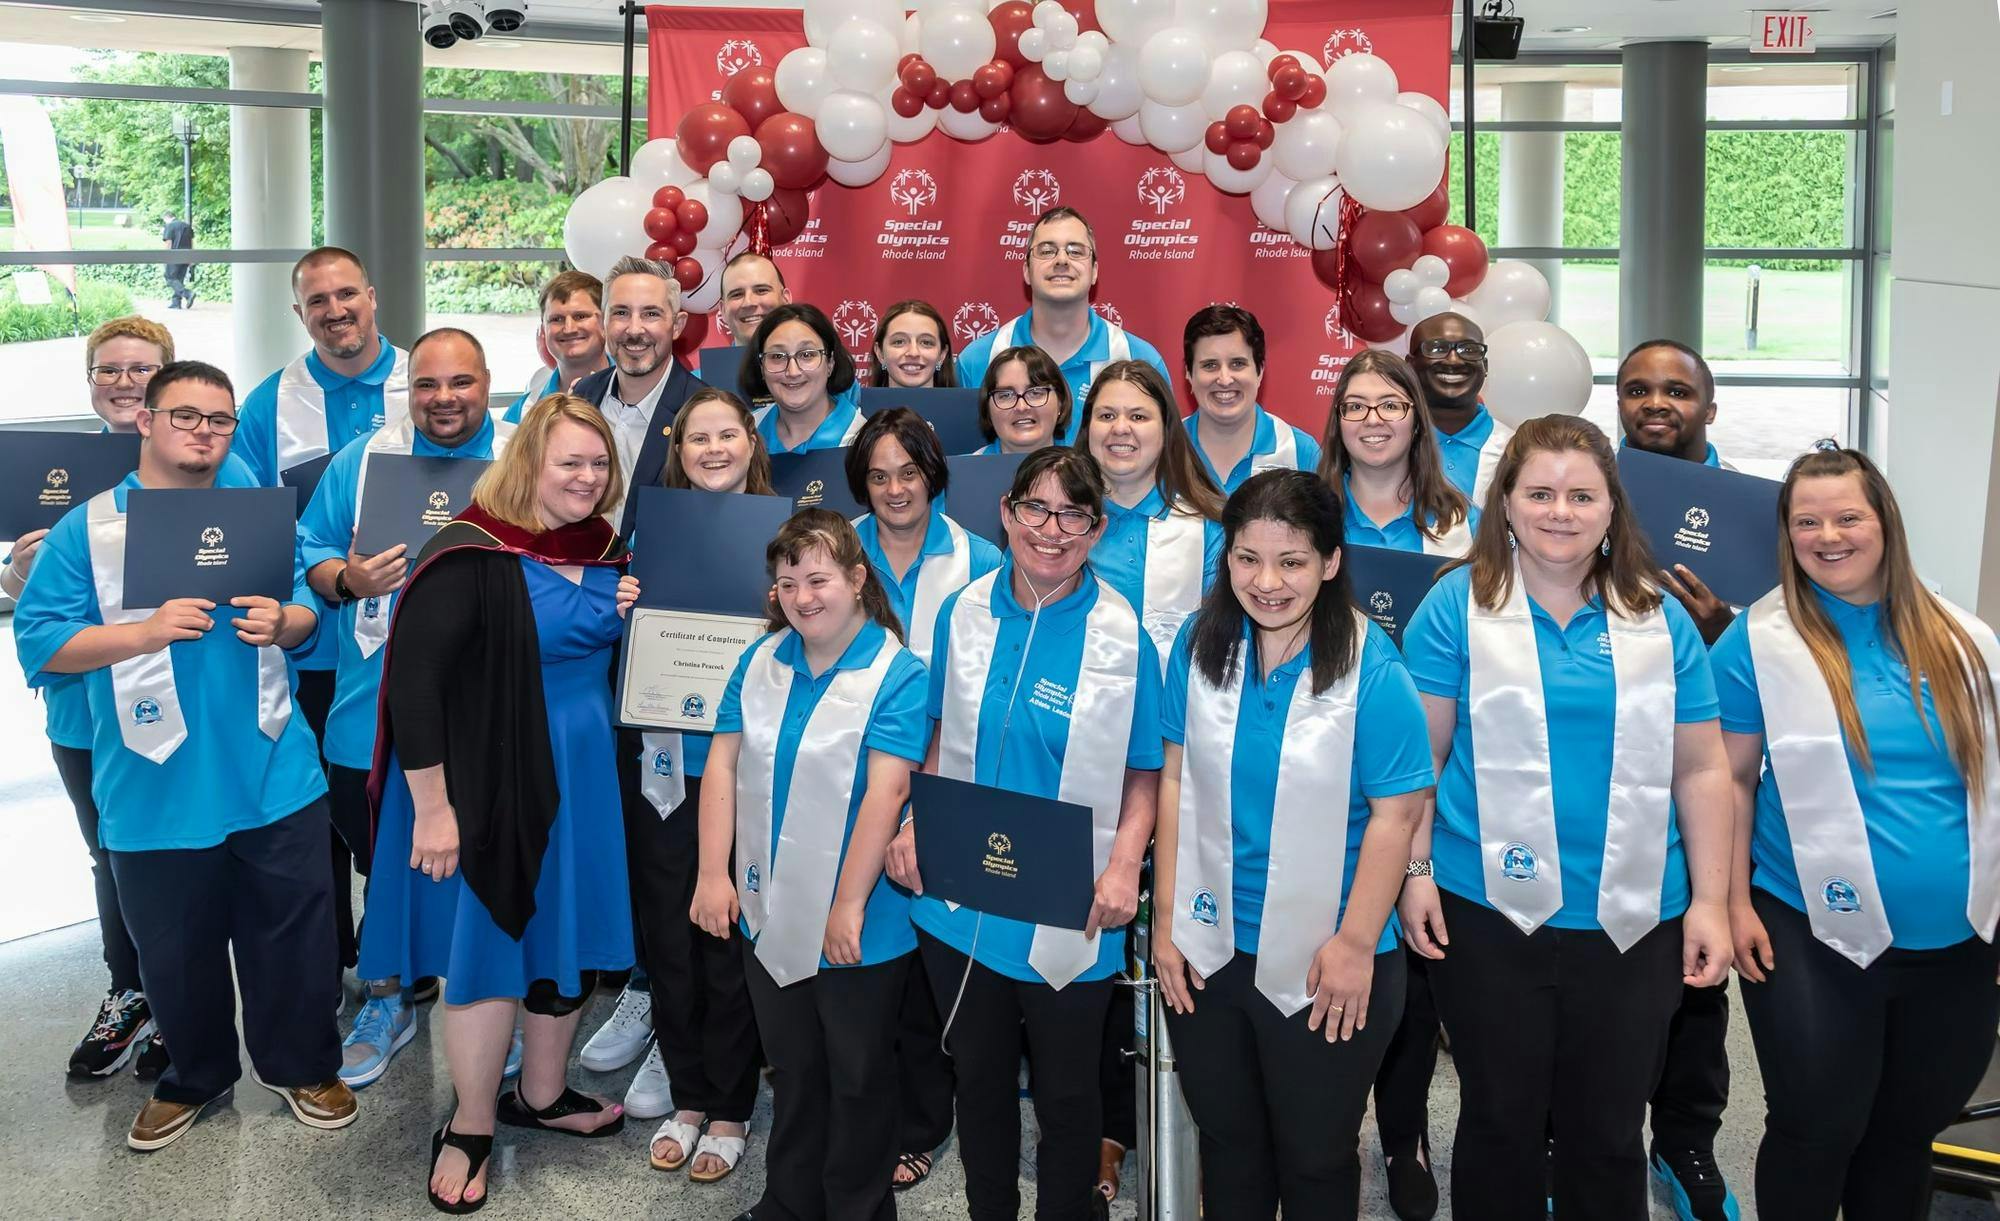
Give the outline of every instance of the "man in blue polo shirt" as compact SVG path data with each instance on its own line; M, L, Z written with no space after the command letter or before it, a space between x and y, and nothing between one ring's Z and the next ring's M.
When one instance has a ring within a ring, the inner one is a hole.
M541 322L537 329L537 340L545 359L554 360L555 368L532 376L529 386L504 413L505 422L518 423L524 412L549 394L565 392L608 364L602 316L603 284L594 274L570 269L555 275L543 289L540 298Z
M1042 213L1032 229L1022 275L1031 293L1030 311L969 342L957 357L958 381L963 386L980 386L993 355L1014 346L1036 345L1058 362L1076 405L1068 434L1056 440L1062 444L1072 444L1083 417L1081 406L1096 374L1113 360L1140 359L1153 366L1171 386L1172 379L1156 347L1103 318L1091 309L1090 295L1098 279L1100 264L1094 232L1085 218L1072 207L1054 207Z
M1480 398L1487 374L1487 351L1481 327L1460 314L1445 312L1421 321L1410 331L1408 360L1421 381L1432 417L1447 478L1479 508L1512 429L1493 418Z

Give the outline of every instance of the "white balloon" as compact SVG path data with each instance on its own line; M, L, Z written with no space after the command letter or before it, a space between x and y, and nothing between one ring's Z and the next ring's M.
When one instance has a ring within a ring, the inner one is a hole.
M1541 321L1545 319L1551 304L1550 288L1543 274L1530 263L1512 259L1497 261L1490 265L1480 284L1467 294L1465 301L1496 329L1520 321Z
M1468 303L1465 298L1454 298L1449 312L1459 315L1483 333L1494 328L1489 325L1489 320L1484 313Z
M964 142L976 142L988 138L1000 129L1000 125L985 120L977 110L964 114L949 106L939 112L939 126L948 135Z
M1148 143L1165 153L1181 152L1202 145L1208 120L1199 105L1168 106L1149 99L1143 103L1139 111L1140 126Z
M827 45L827 55L831 76L839 88L869 93L895 79L896 65L901 53L898 42L890 27L870 21L851 20L835 30Z
M1344 197L1342 185L1336 177L1328 175L1299 182L1290 192L1285 203L1285 229L1299 243L1315 250L1332 249L1339 235L1341 203Z
M1079 106L1089 106L1098 96L1100 86L1093 80L1079 80L1072 74L1071 78L1064 82L1064 94L1069 101Z
M651 191L667 185L683 187L700 179L701 175L697 173L680 158L676 140L668 137L649 140L633 153L630 177Z
M1329 113L1315 110L1298 112L1287 122L1276 125L1275 139L1270 152L1279 171L1300 181L1333 173L1342 136L1341 124Z
M1139 116L1135 114L1110 122L1109 127L1110 132L1119 139L1127 144L1144 147L1149 146Z
M1451 133L1450 117L1445 107L1429 94L1413 91L1406 91L1396 94L1395 102L1426 117L1438 131L1440 139L1448 144Z
M1073 81L1095 82L1101 73L1104 65L1104 52L1093 45L1080 42L1077 46L1066 53L1069 79Z
M775 183L770 173L760 167L742 175L739 192L742 198L754 203L767 200L775 189Z
M1074 48L1080 35L1080 27L1075 17L1066 11L1062 11L1047 28L1051 45L1057 50L1068 50Z
M891 144L885 143L874 156L859 162L851 162L829 159L827 173L832 180L845 186L852 187L866 186L880 177L888 166L893 149Z
M1427 285L1419 289L1414 304L1419 314L1419 320L1449 311L1454 303L1448 292L1441 287Z
M1409 350L1409 330L1407 327L1389 339L1378 341L1368 341L1365 346L1370 349L1380 350L1390 352L1400 357L1406 357Z
M1398 82L1394 71L1386 61L1370 53L1362 52L1339 57L1324 72L1327 88L1327 102L1323 105L1345 121L1347 112L1357 106L1373 103L1395 103L1398 92Z
M826 51L815 47L806 47L793 50L784 56L774 73L774 83L781 104L789 111L809 115L815 114L821 101L834 89Z
M1066 81L1070 74L1070 51L1062 50L1051 50L1043 56L1041 63L1044 73L1052 80L1060 82Z
M1437 255L1424 254L1419 256L1409 269L1416 278L1421 288L1442 288L1448 283L1450 276L1449 265Z
M1269 9L1266 0L1175 0L1174 23L1192 29L1208 46L1221 50L1249 50L1258 39L1266 24Z
M1018 53L1031 62L1040 62L1050 49L1047 32L1036 26L1022 32L1017 41Z
M571 266L603 278L619 258L642 253L651 242L643 228L643 218L652 205L652 196L657 188L623 176L615 176L591 185L574 200L565 218L564 247Z
M1260 66L1266 67L1280 52L1279 48L1273 43L1260 37L1251 45L1250 50L1258 59Z
M970 0L913 0L911 6L917 16L925 16L954 7L967 7ZM983 10L988 6L977 4L970 5Z
M1389 311L1394 319L1405 326L1412 326L1424 317L1414 299L1406 301L1398 301L1392 298Z
M926 16L920 36L919 52L943 79L954 81L970 78L978 67L992 60L996 49L996 36L985 15L973 8L960 5L941 9Z
M1204 157L1206 150L1202 144L1198 143L1190 148L1169 154L1169 158L1175 166L1189 173L1200 174L1204 169Z
M1031 8L1031 21L1036 28L1050 29L1056 15L1067 15L1059 0L1040 0Z
M1096 30L1079 32L1074 49L1088 47L1096 51L1100 57L1108 50L1111 44L1109 39L1102 31Z
M1288 233L1289 229L1285 222L1286 198L1297 182L1274 168L1273 172L1251 192L1252 209L1258 220L1268 229L1282 233Z
M723 194L736 194L740 192L743 173L728 161L721 161L712 166L707 177L707 181L712 191Z
M1219 155L1207 150L1205 146L1198 146L1204 156L1202 172L1217 189L1232 195L1249 194L1274 174L1272 159L1267 151L1249 171L1237 170L1228 160L1226 155Z
M1412 269L1398 269L1390 272L1383 282L1384 295L1393 303L1413 303L1419 290L1426 286Z
M913 54L920 53L922 18L919 13L912 13L903 22L898 35L899 49L902 54Z
M709 219L697 236L697 247L720 248L736 237L742 226L743 218L743 205L740 196L715 192L707 182L697 182L683 189L687 198L701 203L709 213Z
M691 313L706 313L715 308L719 301L721 276L720 272L725 261L720 248L712 247L698 247L691 256L702 266L702 281L694 291L682 294L682 308Z
M808 43L815 47L830 48L833 38L843 26L854 21L874 23L886 30L894 29L904 16L900 0L804 0L804 25Z
M916 115L906 118L899 114L891 107L884 107L886 131L890 139L896 143L913 143L926 137L937 127L941 112L926 106L919 109Z
M1104 54L1102 68L1097 78L1098 94L1090 109L1100 117L1113 121L1136 116L1145 97L1138 75L1138 49L1130 44L1114 42Z
M814 118L817 137L832 158L849 161L863 161L875 155L887 140L886 113L880 103L869 94L844 90L831 93L822 103Z
M1238 105L1259 107L1270 86L1263 67L1249 51L1233 50L1214 57L1208 84L1202 94L1201 101L1207 116L1213 121L1223 120L1230 109Z
M1144 95L1150 100L1164 106L1181 107L1199 101L1207 84L1211 68L1210 56L1199 35L1183 27L1172 27L1152 36L1141 47L1139 62L1139 78Z
M1137 46L1173 23L1173 0L1097 0L1096 13L1099 25L1112 43L1128 43Z
M740 173L756 167L762 160L762 147L753 136L738 136L731 140L727 148L726 163Z
M1486 337L1488 374L1481 396L1494 417L1512 426L1546 414L1580 414L1590 397L1592 383L1590 360L1582 346L1562 328L1545 321L1518 321L1489 332Z
M1390 103L1373 103L1353 108L1350 119L1341 121L1344 133L1336 160L1339 175L1353 197L1366 208L1397 212L1423 202L1437 188L1445 167L1446 146L1428 121L1410 109Z

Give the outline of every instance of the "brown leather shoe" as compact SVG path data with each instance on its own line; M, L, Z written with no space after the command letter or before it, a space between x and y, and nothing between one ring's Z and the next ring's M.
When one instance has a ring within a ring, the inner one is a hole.
M342 1128L353 1122L358 1114L358 1104L355 1096L348 1086L336 1077L317 1084L302 1086L278 1086L257 1079L259 1084L271 1090L285 1100L298 1120L305 1125L328 1130Z
M208 1103L188 1104L169 1101L155 1097L147 1100L133 1122L127 1138L128 1146L137 1151L154 1151L174 1142L192 1127Z

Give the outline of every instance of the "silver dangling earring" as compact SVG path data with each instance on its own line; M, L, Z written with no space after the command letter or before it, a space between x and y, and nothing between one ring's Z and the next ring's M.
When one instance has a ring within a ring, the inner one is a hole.
M1517 549L1517 541L1515 535L1510 526L1506 528L1507 545L1511 551Z
M1600 549L1602 555L1608 558L1612 552L1612 545L1608 534L1602 539Z

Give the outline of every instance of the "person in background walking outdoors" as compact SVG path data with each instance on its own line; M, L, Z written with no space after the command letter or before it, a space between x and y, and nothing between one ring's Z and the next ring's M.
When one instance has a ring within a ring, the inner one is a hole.
M164 265L164 278L170 291L169 309L192 308L196 294L187 286L187 278L193 267L191 263L170 263ZM192 249L194 242L194 231L190 222L179 218L174 211L168 210L163 215L164 224L161 236L164 248L178 250Z

